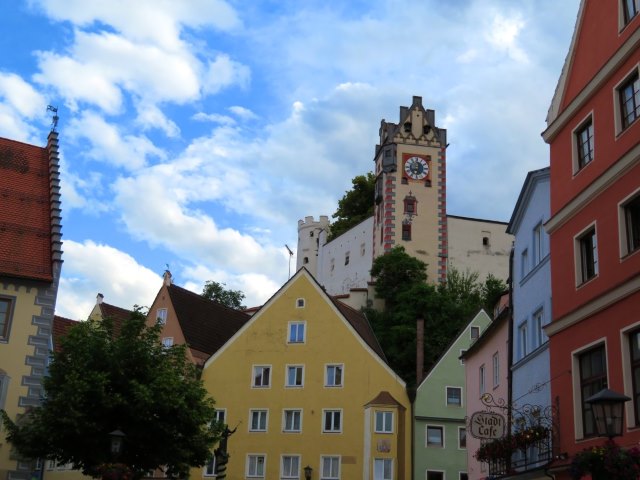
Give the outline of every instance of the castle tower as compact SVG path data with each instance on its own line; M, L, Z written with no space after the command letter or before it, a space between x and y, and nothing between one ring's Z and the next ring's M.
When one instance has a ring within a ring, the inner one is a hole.
M325 232L325 237L329 226L329 221L328 216L320 216L319 221L315 221L312 216L308 216L303 220L298 220L298 241L297 250L296 271L304 266L316 278L318 271L318 253L320 245L321 232Z
M373 258L380 256L397 245L403 245L406 252L428 264L427 272L429 281L444 281L446 277L447 255L446 180L446 130L435 126L435 111L424 109L421 96L414 96L411 107L400 107L399 124L381 121L380 132L380 141L375 150L375 163L376 185L373 236Z

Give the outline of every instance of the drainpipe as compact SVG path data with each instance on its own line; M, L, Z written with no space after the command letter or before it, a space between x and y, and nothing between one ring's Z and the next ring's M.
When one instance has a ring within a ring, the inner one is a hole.
M507 400L508 404L507 430L509 434L511 434L512 424L512 404L513 398L512 385L513 345L514 312L513 307L513 274L514 252L514 246L512 243L509 259L509 278L508 282L509 302L508 338L508 360L507 382L508 396Z
M421 382L423 378L424 364L424 341L425 319L421 316L416 319L417 324L416 327L416 390Z

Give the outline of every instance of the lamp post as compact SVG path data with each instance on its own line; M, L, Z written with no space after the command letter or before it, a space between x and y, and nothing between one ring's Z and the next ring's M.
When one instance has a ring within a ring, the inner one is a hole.
M595 423L596 432L598 436L606 437L610 440L614 437L622 435L623 423L623 411L624 403L632 399L627 396L605 388L584 401L591 405Z
M304 469L305 480L311 480L312 476L312 473L313 469L308 464Z

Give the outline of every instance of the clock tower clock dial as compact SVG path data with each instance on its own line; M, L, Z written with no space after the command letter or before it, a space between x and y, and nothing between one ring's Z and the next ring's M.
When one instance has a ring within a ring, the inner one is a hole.
M421 180L428 176L429 172L429 165L427 161L423 158L418 156L410 156L406 161L404 167L405 172L407 176L415 180Z

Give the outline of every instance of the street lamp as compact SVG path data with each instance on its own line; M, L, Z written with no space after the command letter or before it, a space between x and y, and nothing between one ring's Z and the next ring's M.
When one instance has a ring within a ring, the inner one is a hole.
M305 480L311 480L312 476L312 473L313 469L308 464L304 469Z
M605 388L584 401L591 405L594 418L596 431L598 436L606 436L611 440L613 437L622 435L623 423L623 409L624 403L631 400L629 397L611 390Z
M113 457L117 457L121 454L123 447L123 442L125 435L121 430L117 429L109 433L110 441L110 450Z

